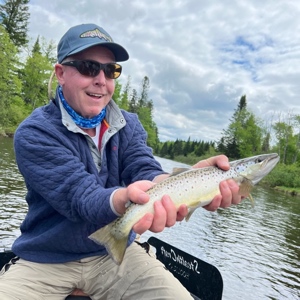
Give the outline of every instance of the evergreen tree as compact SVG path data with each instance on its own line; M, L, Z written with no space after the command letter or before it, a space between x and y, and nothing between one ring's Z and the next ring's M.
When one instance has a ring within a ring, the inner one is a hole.
M30 16L29 12L29 8L28 6L29 0L5 0L4 3L0 5L0 21L3 26L9 34L10 38L16 47L25 46L28 42L27 34L28 30L28 21Z
M261 150L262 134L262 130L258 123L259 123L255 117L255 115L247 110L246 96L244 94L240 100L237 108L234 112L231 122L226 130L223 131L223 135L220 140L218 144L218 151L223 152L229 157L234 158L239 158L248 156L253 155Z
M115 79L115 88L114 93L112 97L114 101L115 101L118 106L120 106L121 102L121 92L122 86L117 79L116 81Z
M145 76L142 82L142 87L141 94L137 102L137 113L141 122L143 126L147 132L148 135L147 144L152 147L155 147L158 142L159 142L157 133L158 131L155 123L153 120L153 101L148 99L148 92L150 84L147 76Z
M149 79L146 75L143 79L142 84L142 89L140 98L138 104L139 107L142 107L146 105L148 100L148 90L149 92L150 83Z
M27 58L23 72L22 78L23 82L23 95L25 103L33 109L39 106L46 104L48 101L47 96L48 82L50 75L52 71L52 65L46 56L41 53L41 48L39 44L39 39L38 37L33 47L31 55Z
M137 113L137 91L134 89L133 89L131 97L129 104L129 111L133 113Z
M128 110L130 109L129 98L131 88L130 81L131 83L131 78L132 77L128 76L128 79L123 92L121 98L120 104L120 108L125 109L123 110Z
M164 142L161 148L160 152L160 156L162 157L166 157L168 154L168 143L166 142Z
M11 131L12 127L16 125L25 118L26 114L26 110L24 106L23 102L20 96L21 94L21 81L19 80L17 71L19 67L17 63L17 50L15 46L10 39L8 34L2 25L0 25L0 70L1 68L0 77L0 131Z
M32 53L41 54L42 54L41 52L41 48L39 38L40 40L39 35L33 47L32 52Z
M183 153L183 146L182 146L183 144L182 140L179 140L177 138L174 144L174 154L175 156L180 155L184 154Z
M190 152L191 147L190 136L187 141L186 143L185 141L183 152L184 156L187 156L191 151Z

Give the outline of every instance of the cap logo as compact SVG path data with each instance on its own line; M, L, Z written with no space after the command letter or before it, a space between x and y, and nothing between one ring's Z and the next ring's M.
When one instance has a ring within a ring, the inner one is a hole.
M81 34L80 37L81 38L93 38L97 37L101 39L105 39L106 41L113 42L112 38L102 32L97 28L96 29L87 31Z

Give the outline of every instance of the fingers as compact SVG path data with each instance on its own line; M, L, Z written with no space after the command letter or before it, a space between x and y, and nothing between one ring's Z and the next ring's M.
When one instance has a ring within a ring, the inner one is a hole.
M172 201L169 196L165 195L161 201L156 201L154 204L154 214L147 214L139 221L133 226L133 229L136 233L141 234L148 230L156 233L163 231L165 227L170 227L174 225L178 221L182 221L188 212L186 205L179 206L178 212L176 207Z
M234 181L234 180L230 179L229 180L221 182L219 188L220 186L220 195L215 196L213 200L209 205L205 206L205 210L206 209L210 211L214 211L220 207L225 208L226 208L234 204L239 204L241 201L242 197L238 194L239 188L238 184Z
M153 222L153 219L154 215L150 213L147 213L144 217L135 224L132 229L134 229L132 230L138 234L142 234L148 230L151 226Z
M228 157L224 155L219 155L217 156L211 157L207 159L200 161L192 167L195 168L200 168L212 166L216 166L220 168L220 169L227 170L230 168Z
M226 208L233 204L239 204L241 201L241 197L238 193L239 191L239 187L237 183L234 180L230 179L228 180L220 183L220 191L222 196L222 200L220 205L222 208Z
M220 206L222 199L222 195L218 195L216 196L215 196L211 203L203 207L207 210L210 211L216 211Z
M132 184L127 187L127 196L131 201L136 203L139 204L145 204L149 199L149 195L145 192L155 184L153 182L144 180L145 181L139 181Z
M188 209L186 205L181 205L178 210L177 213L177 219L175 220L180 221L181 221L186 217L188 213Z
M154 184L153 182L144 180L145 181L138 181L130 185L126 188L120 188L115 191L112 198L113 207L117 213L122 215L125 211L127 203L130 201L135 202L133 203L143 204L147 203L149 200L149 196L146 192L149 188L153 186Z

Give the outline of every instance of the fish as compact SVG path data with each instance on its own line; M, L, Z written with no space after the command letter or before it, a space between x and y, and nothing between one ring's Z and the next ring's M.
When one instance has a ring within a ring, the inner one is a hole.
M169 196L178 209L182 204L186 204L189 210L185 220L188 221L195 210L210 203L216 195L220 194L219 186L220 182L232 178L239 186L239 194L245 196L249 195L252 188L275 167L280 158L276 152L269 154L263 154L229 162L230 166L229 170L223 170L215 166L200 168L188 168L177 170L164 180L156 184L145 192L151 197L149 201L143 205L130 202L124 214L114 221L92 233L89 238L98 244L104 245L108 253L116 264L121 265L127 246L128 238L134 224L138 222L146 213L154 213L154 202L159 201L165 195Z

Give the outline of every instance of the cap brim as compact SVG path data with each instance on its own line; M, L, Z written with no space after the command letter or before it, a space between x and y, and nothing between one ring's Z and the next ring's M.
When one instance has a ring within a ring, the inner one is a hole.
M120 45L116 43L108 42L100 42L98 43L94 43L85 45L74 50L67 55L68 56L79 53L80 52L92 47L95 46L99 45L107 48L112 51L115 57L116 62L118 62L125 61L129 59L129 56L126 50Z

